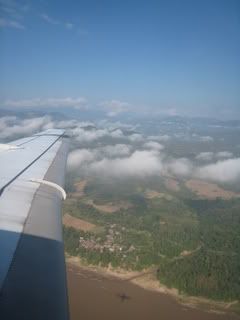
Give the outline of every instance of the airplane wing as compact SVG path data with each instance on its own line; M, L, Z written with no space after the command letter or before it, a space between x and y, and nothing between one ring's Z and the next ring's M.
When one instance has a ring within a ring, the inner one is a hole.
M48 130L30 137L18 140L6 145L0 144L0 318L5 320L12 319L36 320L40 319L63 320L68 319L68 309L64 252L62 236L61 206L65 193L62 187L64 183L65 168L68 149L68 140L63 130Z

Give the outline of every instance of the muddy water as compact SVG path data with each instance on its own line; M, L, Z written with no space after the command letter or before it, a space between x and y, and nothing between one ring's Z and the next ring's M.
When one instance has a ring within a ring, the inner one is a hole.
M123 320L176 320L239 320L240 316L216 314L185 307L176 302L173 298L167 295L146 290L126 281L111 277L107 277L92 271L87 271L73 265L68 264L67 268L69 299L71 320Z

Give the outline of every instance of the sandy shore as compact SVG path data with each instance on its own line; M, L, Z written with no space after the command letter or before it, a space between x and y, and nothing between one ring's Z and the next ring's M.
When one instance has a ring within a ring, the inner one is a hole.
M73 265L87 271L91 271L101 275L108 278L110 277L117 278L123 281L129 281L142 288L146 290L157 292L169 295L183 305L193 308L200 308L206 310L210 312L219 313L224 313L230 311L232 307L240 301L226 302L221 302L208 299L201 297L196 297L179 294L178 290L174 288L169 288L160 283L156 277L156 273L153 269L149 269L141 271L142 272L129 271L119 268L113 268L110 266L107 268L92 265L88 265L78 257L71 257L67 255L66 260L67 264Z

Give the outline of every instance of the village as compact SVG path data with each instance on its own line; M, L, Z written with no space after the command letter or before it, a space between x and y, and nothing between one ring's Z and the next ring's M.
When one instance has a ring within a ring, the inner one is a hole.
M112 224L108 230L107 234L106 235L106 239L103 241L101 237L96 237L96 235L89 235L88 233L88 237L84 236L80 236L79 241L79 248L85 248L83 249L98 251L102 253L104 250L108 250L110 252L131 252L135 250L135 248L132 244L130 247L123 246L125 245L120 245L119 242L121 242L121 235L120 231L116 230L116 224ZM124 226L123 228L122 226L123 231L125 230Z

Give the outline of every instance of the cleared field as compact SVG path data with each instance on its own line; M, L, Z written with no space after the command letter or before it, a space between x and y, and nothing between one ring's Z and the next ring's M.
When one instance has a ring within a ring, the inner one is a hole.
M180 190L179 184L178 181L172 178L166 178L165 180L165 184L166 188L170 190L171 191L172 191L176 192Z
M240 197L240 194L231 191L225 190L217 185L215 184L199 180L193 179L192 180L188 180L185 184L186 187L195 193L200 197L204 198L211 199L221 198L227 200L232 199L230 198Z
M84 189L87 183L87 180L83 180L81 181L80 181L74 184L75 190L76 191L72 193L71 196L75 198L82 197L84 196Z
M173 197L170 195L165 193L161 193L154 190L146 190L145 194L144 194L147 199L159 198L163 198L167 200L172 200Z
M101 205L95 204L93 200L91 199L89 200L87 200L86 203L87 204L92 206L98 210L107 213L112 213L116 212L121 209L126 209L132 206L130 205L132 204L125 202L120 202L116 204L115 204L111 202L107 203L103 205Z
M77 218L70 216L72 215L66 214L63 217L63 224L68 227L71 227L77 230L88 231L92 231L98 227L96 225L84 220Z

